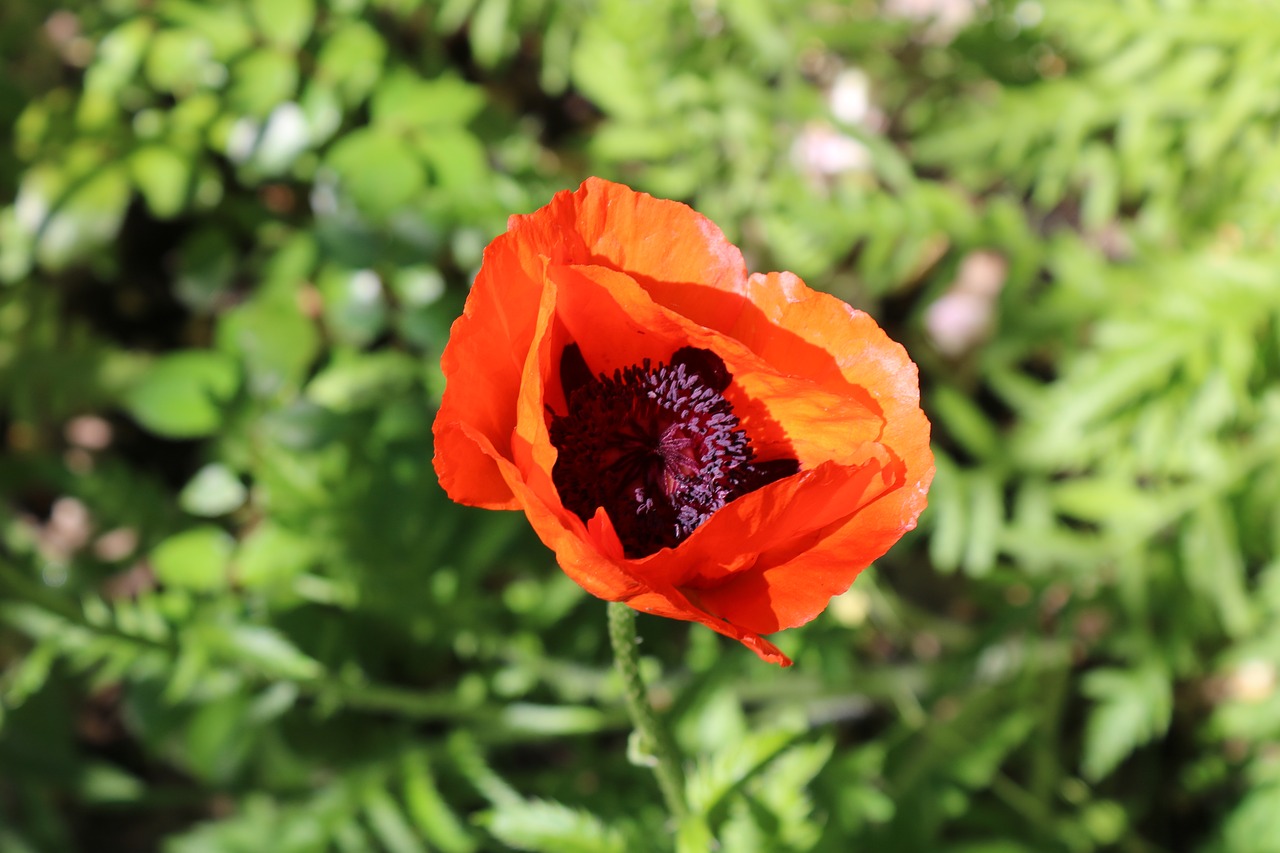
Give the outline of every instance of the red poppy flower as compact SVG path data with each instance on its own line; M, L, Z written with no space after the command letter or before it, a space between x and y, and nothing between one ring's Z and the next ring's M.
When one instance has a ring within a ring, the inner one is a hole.
M916 523L934 471L927 421L918 405L917 369L901 346L890 340L869 316L807 286L791 273L748 274L741 254L711 222L688 207L593 177L532 214L511 217L508 231L492 242L441 361L448 384L435 425L435 465L441 484L455 501L481 507L522 510L568 576L594 595L654 614L701 623L748 646L767 661L791 662L761 635L808 622Z

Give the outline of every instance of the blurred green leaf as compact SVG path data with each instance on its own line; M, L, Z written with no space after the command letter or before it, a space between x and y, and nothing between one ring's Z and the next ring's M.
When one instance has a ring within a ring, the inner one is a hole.
M690 808L696 813L710 818L722 808L731 793L757 775L795 743L799 733L791 728L775 728L769 730L752 732L739 741L729 743L716 752L698 761L688 776L687 793Z
M207 311L214 307L230 288L236 272L236 253L235 246L223 230L215 228L197 229L185 238L179 249L177 276L174 286L175 295L193 311Z
M1231 812L1225 825L1221 849L1225 851L1242 850L1256 850L1260 853L1273 853L1280 850L1280 785L1273 783L1260 786L1249 792Z
M382 73L382 66L387 56L387 47L378 32L361 19L348 19L342 21L321 46L316 62L316 77L337 89L345 103L349 106L359 103L371 92Z
M248 496L248 491L237 475L223 464L212 463L201 468L179 494L179 504L188 513L205 517L216 517L230 513L242 506Z
M375 353L350 357L330 365L318 374L307 387L307 397L314 402L338 412L350 412L404 393L416 379L418 368L409 356L395 351L383 351Z
M341 101L335 88L314 79L306 84L298 104L309 132L309 143L314 146L319 146L329 141L342 124L343 112Z
M318 662L298 649L294 644L275 629L252 625L238 625L217 638L225 644L225 648L239 659L274 677L302 680L314 678L321 674L322 668Z
M509 17L511 13L511 0L478 0L469 28L470 43L477 61L483 67L491 68L497 65L507 53L507 46L513 39L509 29Z
M191 185L192 172L190 157L170 147L161 145L147 145L135 151L130 158L130 163L133 180L154 215L162 219L171 218L179 214L185 207Z
M0 282L11 283L25 276L30 270L33 260L33 235L21 225L14 207L6 207L0 211Z
M317 559L318 555L313 541L301 535L284 528L275 522L267 521L257 527L242 540L236 555L237 577L239 582L250 588L286 583L308 569Z
M483 813L479 818L480 824L502 843L513 849L541 853L622 853L627 849L622 837L596 815L542 799L505 803L499 808Z
M427 759L419 752L406 757L404 764L404 797L407 810L417 827L428 841L445 853L470 853L478 848L470 833L450 807L439 787Z
M87 766L78 781L79 795L89 802L118 804L136 802L142 798L146 789L144 783L132 774L112 764L97 762Z
M306 40L311 31L316 14L315 0L255 0L251 5L252 14L262 33L271 41L284 47L297 48Z
M1173 697L1168 675L1158 666L1153 663L1135 670L1101 669L1086 674L1083 684L1083 692L1095 702L1086 727L1082 770L1086 777L1095 781L1107 777L1136 748L1163 734L1171 720Z
M416 138L416 147L432 168L432 175L436 183L460 193L474 193L487 184L490 174L486 154L483 148L473 135L461 130L442 129Z
M131 82L141 68L154 28L154 22L145 18L134 18L123 23L104 37L99 48L97 59L86 73L85 82L86 90L102 92L115 95Z
M301 314L295 303L279 299L259 298L247 302L223 315L219 322L217 336L219 349L241 359L247 374L248 391L259 396L270 396L285 390L299 388L319 350L320 340L316 326Z
M485 106L483 92L471 84L452 76L428 80L424 80L404 69L400 69L383 77L374 93L370 109L373 123L387 127L424 129L439 126L463 126L473 120Z
M158 580L168 586L200 592L211 592L225 587L228 581L227 568L234 541L220 528L206 525L193 528L166 538L151 551L151 561Z
M952 771L957 779L970 788L981 790L988 787L1011 751L1021 744L1034 730L1037 721L1033 715L1028 713L1015 713L999 721L952 765Z
M385 330L388 312L381 281L375 272L367 269L350 270L329 266L321 271L316 283L324 300L325 321L330 331L340 341L358 346L368 345Z
M1189 584L1197 593L1213 603L1228 636L1245 636L1253 628L1254 614L1249 606L1247 587L1247 570L1242 556L1236 544L1239 538L1226 508L1216 504L1204 504L1192 514L1183 536L1182 548Z
M64 268L114 239L124 217L130 194L129 180L125 167L115 164L106 166L96 163L86 173L60 172L53 167L31 171L24 181L15 204L19 223L36 236L35 257L40 264L55 270ZM96 161L100 154L85 152Z
M298 88L299 75L296 58L282 51L264 48L255 51L239 59L231 68L231 84L227 96L229 107L238 113L257 118L264 118L279 104L292 98Z
M289 101L275 105L262 122L248 117L239 119L233 126L227 139L227 154L238 163L244 165L248 174L255 176L276 176L286 173L312 145L322 141L331 134L340 115L333 103L317 103L313 100L308 104L313 108L310 114L299 104Z
M383 789L371 786L366 792L364 805L373 831L385 849L391 853L424 853L427 849L418 838L396 801Z
M627 44L603 25L591 25L583 29L574 45L572 59L573 82L589 97L605 110L619 119L637 121L645 119L651 112L651 91L645 84L634 63L634 55ZM608 68L610 73L600 73L601 68Z
M247 702L238 695L202 704L198 709L188 730L183 754L189 771L210 782L225 784L234 777L251 753L255 738L246 735Z
M219 352L193 350L165 356L152 363L143 376L125 394L122 402L131 415L146 428L160 435L173 438L192 438L210 434L221 425L224 405L238 389L239 380L235 363Z
M423 190L426 176L422 164L407 145L396 136L373 129L361 129L346 135L331 148L324 162L337 175L340 187L364 213L372 217L384 217L406 204Z
M217 58L224 62L248 49L254 40L254 33L250 18L244 5L240 0L227 0L213 4L197 2L190 0L159 0L158 5L163 18L205 36L213 47Z
M203 32L189 29L163 29L152 38L145 65L145 70L149 83L158 91L186 95L206 86L211 87L220 84L226 73L225 68L214 61L214 47Z

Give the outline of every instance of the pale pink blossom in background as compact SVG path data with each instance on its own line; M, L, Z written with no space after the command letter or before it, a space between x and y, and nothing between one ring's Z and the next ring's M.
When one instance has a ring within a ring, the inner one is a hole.
M905 19L928 24L922 34L924 40L933 43L944 44L950 42L974 17L978 9L986 6L985 0L886 0L882 8L885 15L892 18Z
M815 122L806 125L794 142L791 151L792 161L798 170L816 184L822 184L827 180L845 173L867 171L871 165L870 151L861 142L840 132L826 123Z
M1239 701L1256 704L1268 699L1274 694L1277 684L1277 672L1274 664L1259 658L1252 658L1241 663L1228 676L1226 682L1226 693L1229 698Z
M924 321L927 333L938 350L948 357L958 357L965 354L988 337L994 327L995 302L1004 285L1008 270L1007 260L995 252L983 250L971 253L962 260L956 277L946 292L926 309Z
M110 446L113 439L113 429L110 423L102 417L91 415L85 415L72 418L64 428L64 436L69 443L77 447L89 450L102 450Z
M860 68L843 69L836 77L828 94L828 105L833 117L842 124L854 127L860 127L875 133L883 132L887 124L887 117L873 100L870 77Z
M834 123L819 120L807 123L795 139L791 151L791 158L798 171L805 175L816 187L823 188L833 179L845 174L869 172L873 164L870 150L862 141L836 127ZM860 67L841 70L835 77L827 94L828 109L836 123L872 134L882 133L887 125L887 117L874 101L869 76Z

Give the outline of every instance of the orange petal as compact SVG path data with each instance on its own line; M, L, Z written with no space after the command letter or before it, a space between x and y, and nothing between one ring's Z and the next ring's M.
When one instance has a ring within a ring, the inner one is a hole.
M720 584L699 590L699 600L715 613L750 630L763 634L805 623L824 610L831 596L845 591L864 567L887 551L914 524L926 501L935 466L929 444L930 425L919 407L917 369L901 346L887 337L870 316L829 295L813 291L791 273L753 274L741 294L711 287L671 287L646 285L650 293L695 321L710 325L741 343L779 373L802 377L836 394L865 394L882 414L881 427L872 438L892 450L900 460L899 482L844 521L837 522L806 545L786 544L762 552L752 566Z
M559 314L565 303L575 303L572 293L573 274L567 276L571 286L561 289L559 281L564 275L549 274L539 305L535 335L524 366L518 405L517 424L511 441L513 463L499 462L538 536L555 554L560 567L587 591L605 600L622 600L652 593L647 579L632 572L633 563L625 559L623 547L606 512L601 507L586 524L574 514L564 508L551 475L558 453L550 441L546 415L547 391L558 383L559 358L564 348L566 331Z
M433 426L434 446L434 464L440 484L451 499L458 502L487 509L502 510L520 509L520 504L507 486L492 457L486 454L467 433L464 422L451 418L447 420L438 416Z
M726 394L751 438L759 459L797 458L804 469L832 459L843 464L857 464L856 450L864 441L875 440L884 429L877 405L865 392L841 382L836 392L801 377L780 372L733 338L701 326L655 302L633 277L619 271L597 266L550 267L548 275L561 288L556 316L566 329L567 339L577 343L592 371L610 373L615 369L641 363L644 359L665 360L679 347L688 345L717 352L734 378Z
M623 600L647 591L643 586L625 573L605 555L588 534L585 525L577 517L558 506L549 506L525 483L523 473L509 460L499 457L487 438L465 426L461 427L475 443L491 456L536 533L546 546L554 552L562 569L591 595L607 600Z
M474 370L464 371L457 361L451 365L460 371L450 376L454 409L442 407L435 431L446 443L437 447L436 465L443 483L447 473L454 478L446 488L457 500L456 490L468 473L458 458L449 456L465 446L471 453L466 463L494 472L510 497L511 508L523 509L537 536L555 553L563 570L589 593L607 600L617 600L645 592L639 583L625 573L593 542L581 520L563 508L549 475L556 455L548 440L543 411L545 376L553 347L556 287L539 272L534 304L521 306L521 315L507 323L494 321L504 317L493 304L482 311L486 325L463 327L465 335L450 342L462 341L454 355L471 354L479 364L486 357L480 330L487 330L500 347L513 335L519 320L519 335L524 341L521 363L513 375L493 378L510 386L507 409L497 414L482 401L475 401L458 377L473 378ZM526 296L519 257L496 242L484 260L491 274L476 279L482 300L502 293L493 275L505 273L511 276L511 289ZM499 374L512 372L505 353L492 365ZM533 265L544 266L545 259L537 258Z
M882 446L872 444L864 446L865 460L859 465L844 465L828 462L750 493L722 507L675 549L665 550L637 561L631 573L649 583L669 583L684 588L713 589L736 575L754 570L762 553L793 547L795 543L814 544L823 529L844 521L896 485L901 466ZM856 557L857 551L845 557Z
M808 379L838 394L864 394L892 422L884 402L899 402L895 410L918 409L918 380L916 368L900 345L888 338L871 317L834 297L811 289L792 273L752 274L741 288L725 288L711 283L691 285L662 282L643 282L653 300L692 322L713 329L737 341L781 374ZM921 419L915 418L902 425L902 437L916 436ZM927 421L922 443L927 448Z
M686 205L640 193L624 185L591 176L576 191L557 193L547 205L530 214L510 216L507 235L553 264L597 264L623 270L643 279L697 283L732 289L745 288L747 273L740 250L727 241L718 227Z
M625 603L639 611L668 618L697 622L710 628L725 636L741 642L757 654L763 660L783 666L790 666L793 662L775 646L757 633L740 627L715 616L693 602L690 597L673 588L665 588L660 591L647 592L627 599Z
M803 376L833 391L849 385L867 392L883 414L884 432L875 438L893 449L907 464L907 483L916 485L919 501L911 518L924 508L923 498L932 477L933 459L929 444L930 426L919 406L918 371L903 347L889 338L868 314L852 308L831 295L813 291L791 273L754 274L749 278L747 294L756 311L743 313L729 333L780 372ZM806 345L798 347L797 338Z
M924 504L922 488L918 486L889 490L854 514L816 533L808 540L795 540L762 552L750 568L717 585L700 590L700 601L712 612L746 629L766 634L804 624L824 610L831 597L845 592L861 572L915 526L916 515Z
M647 357L660 358L689 343L722 352L735 374L734 383L760 393L762 406L794 430L808 455L827 459L815 467L750 494L718 511L682 545L636 561L621 560L619 552L610 554L619 571L650 590L677 585L698 589L704 598L729 576L752 569L760 552L816 543L819 529L838 524L902 482L904 467L892 452L877 443L857 443L852 439L858 432L880 434L883 428L879 417L872 417L861 402L844 398L795 377L780 377L735 341L695 325L659 306L627 275L606 268L577 266L549 268L548 278L558 290L556 316L596 370L638 363ZM538 467L549 470L555 459L545 432L541 401L535 399L526 407L538 429L537 443L547 442ZM861 549L844 553L840 562L848 582L878 554ZM554 382L555 369L548 363L526 375L526 387L537 385L537 375ZM725 632L721 611L706 612L696 608L698 620ZM605 520L598 514L592 523L598 526ZM684 619L694 611L681 610Z
M861 571L898 541L901 535L915 526L914 518L888 527L879 523L878 514L870 511L895 497L899 492L890 492L865 509L823 531L808 542L797 542L760 554L755 565L720 584L699 591L701 603L710 611L748 630L766 634L803 624L811 620L825 609L831 597L846 592Z
M590 257L567 262L596 264L624 271L639 279L696 283L719 288L736 289L745 286L747 270L740 250L726 240L721 230L712 222L686 205L637 192L627 186L589 177L573 196L576 217L575 226L586 244Z
M462 314L454 324L441 361L447 385L434 428L436 440L435 466L442 486L455 501L492 509L519 508L490 459L462 434L460 424L467 424L485 434L502 456L509 452L509 437L516 421L516 401L524 360L532 343L546 264L604 263L669 281L705 282L739 289L746 284L746 270L741 254L712 223L685 205L655 198L598 178L587 179L577 191L557 193L547 205L528 215L511 216L508 231L489 245Z
M552 478L552 471L558 455L549 438L546 412L548 401L547 392L558 372L558 357L564 346L563 335L555 317L560 290L551 277L544 274L544 284L538 308L533 340L526 354L516 405L517 412L515 426L511 436L511 458L524 476L525 482L545 505L557 508L558 512L566 514Z
M830 389L846 384L866 389L883 413L884 428L877 438L903 461L902 486L881 496L844 523L836 526L813 548L797 554L763 554L755 567L703 599L720 614L764 632L792 627L815 617L825 606L830 595L842 593L861 569L888 550L905 532L913 528L927 501L927 492L935 470L929 442L930 426L919 406L917 369L901 346L887 337L872 318L831 296L811 290L789 272L751 275L746 293L754 309L742 312L729 332L777 369L805 376ZM795 346L797 336L811 346Z
M486 249L483 264L465 304L464 313L452 325L449 341L441 358L447 384L433 429L435 437L434 463L440 483L454 501L491 509L519 509L519 505L503 482L491 458L464 435L463 425L485 436L500 456L510 456L509 437L516 421L516 406L524 360L533 340L542 286L540 269L544 262L507 235L502 235Z

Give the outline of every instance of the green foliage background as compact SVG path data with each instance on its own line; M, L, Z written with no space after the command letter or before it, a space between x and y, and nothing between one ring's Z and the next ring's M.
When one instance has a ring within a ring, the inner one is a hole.
M651 851L670 849L649 771L628 763L620 686L610 669L602 606L564 578L518 516L455 507L433 480L429 426L443 386L437 359L484 247L506 221L593 173L695 204L743 247L754 270L787 269L873 313L921 364L924 404L933 421L939 474L921 526L811 625L775 637L797 666L778 671L700 627L642 618L649 675L690 763L690 797L727 851L1245 851L1280 851L1280 246L1280 10L1251 0L991 0L955 29L894 14L911 3L858 0L32 0L0 7L0 123L13 142L0 151L0 852ZM976 313L976 334L954 339L956 305Z

